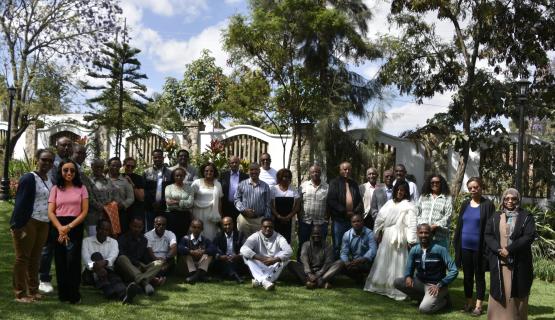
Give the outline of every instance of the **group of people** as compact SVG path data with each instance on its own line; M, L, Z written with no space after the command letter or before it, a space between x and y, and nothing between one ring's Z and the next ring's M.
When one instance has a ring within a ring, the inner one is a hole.
M16 256L13 281L16 301L33 302L52 290L50 272L51 259L55 259L58 296L61 301L77 304L81 299L79 288L82 281L100 289L106 297L131 303L137 293L153 294L157 286L163 285L169 273L184 274L186 283L192 284L207 279L209 272L242 283L245 275L250 271L252 286L273 290L282 271L288 269L307 289L331 288L334 277L341 273L351 277L366 290L398 300L412 298L420 300L420 312L433 313L450 304L448 288L462 267L464 273L465 311L477 316L483 313L482 304L485 299L485 272L489 269L491 278L488 319L525 319L532 278L531 245L535 236L534 217L520 207L520 194L514 189L508 189L502 196L501 210L496 211L493 202L482 196L482 181L475 177L468 180L467 185L471 198L462 205L453 237L455 260L449 254L453 203L445 177L435 174L427 178L420 193L414 182L408 180L405 166L399 164L383 172L382 183L378 183L379 172L373 168L367 169L367 182L360 185L351 178L352 165L347 161L340 164L338 177L326 182L321 177L322 169L318 164L309 167L309 179L296 188L292 186L291 170L271 168L271 156L267 153L260 155L260 163L250 163L245 174L239 170L240 159L234 155L229 158L227 171L220 174L212 163L203 164L198 171L189 164L189 152L179 150L176 166L165 166L163 150L152 151L153 164L141 175L134 173L136 160L128 157L122 163L119 158L108 159L107 165L100 159L91 160L91 175L86 175L82 167L87 150L65 138L57 140L56 151L40 150L36 154L37 170L24 175L19 182L13 214L10 221ZM294 221L297 227L299 249L295 261L291 245ZM331 232L332 245L326 242L328 228Z

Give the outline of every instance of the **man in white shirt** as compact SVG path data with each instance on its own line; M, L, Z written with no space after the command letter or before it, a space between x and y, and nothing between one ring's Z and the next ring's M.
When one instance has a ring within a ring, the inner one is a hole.
M260 163L261 165L259 178L260 180L265 182L271 188L277 184L277 171L269 165L271 165L271 158L269 154L267 153L262 153L260 157Z
M371 203L374 192L378 186L377 183L378 173L375 168L367 168L366 174L367 182L359 186L363 202L364 208L364 225L370 229L374 229L373 228L374 221L370 213L371 209Z
M82 258L85 264L86 273L92 275L93 282L96 288L101 289L105 297L109 299L119 299L125 304L130 304L140 288L132 281L126 288L121 279L113 270L114 262L118 256L119 251L117 241L108 236L111 232L111 225L109 221L101 219L96 226L96 235L88 237L83 240L82 251Z
M167 221L164 216L157 216L154 221L154 229L144 234L148 242L147 247L148 251L153 261L159 261L162 265L161 275L164 276L173 268L174 262L174 258L177 253L177 240L174 233L166 229Z
M262 286L266 290L273 290L275 286L274 282L278 279L282 271L288 263L292 253L292 249L284 237L274 231L274 225L271 218L263 218L261 222L261 230L249 236L245 243L241 248L240 252L244 259L246 264L249 268L253 277L252 283L253 287L258 287Z
M411 202L416 203L416 202L419 198L419 192L417 187L415 183L406 179L407 172L405 166L402 164L397 164L395 167L395 174L396 178L394 182L393 183L393 187L399 181L406 181L409 185L411 200Z

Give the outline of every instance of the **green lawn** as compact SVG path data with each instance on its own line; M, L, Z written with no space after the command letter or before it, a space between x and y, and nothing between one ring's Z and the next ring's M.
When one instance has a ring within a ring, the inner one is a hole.
M47 296L43 301L27 305L15 303L11 289L11 276L14 257L11 239L8 229L8 222L11 211L11 205L0 202L0 222L6 231L0 234L0 250L3 258L0 262L0 319L55 319L59 320L76 319L181 319L185 318L206 319L238 319L255 318L278 319L360 319L372 317L376 319L428 319L432 317L418 314L416 302L396 302L385 297L365 292L359 288L353 288L353 282L346 278L341 277L336 281L334 289L310 291L289 282L278 282L276 292L266 292L261 289L250 289L250 283L239 286L231 282L220 282L215 280L209 283L191 286L183 283L182 279L174 278L152 297L138 296L135 305L123 306L118 303L104 300L98 291L88 287L82 288L83 302L79 305L71 305L58 302L55 295ZM555 319L555 285L538 280L534 282L530 302L530 319ZM463 303L462 275L450 289L456 310L435 315L433 319L469 319L472 317L458 312Z

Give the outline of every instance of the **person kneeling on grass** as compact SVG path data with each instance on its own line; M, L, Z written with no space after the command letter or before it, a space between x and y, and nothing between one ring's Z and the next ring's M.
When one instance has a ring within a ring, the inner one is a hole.
M327 289L331 288L330 282L333 276L341 270L342 264L335 264L335 268L331 268L334 263L334 252L332 247L326 243L322 236L321 226L314 225L311 233L310 240L302 244L300 258L301 262L291 262L289 265L290 270L294 273L304 286L305 284L308 289L322 288L323 287Z
M194 284L200 280L204 280L216 251L210 240L202 235L200 234L203 230L203 221L199 219L193 219L190 228L191 233L180 239L178 246L178 254L184 257L188 276L185 281L190 284Z
M448 285L457 278L458 272L456 265L445 247L431 242L431 226L427 224L420 224L417 229L417 233L420 243L413 247L410 251L408 259L404 278L397 278L394 282L395 288L406 294L411 298L417 300L421 300L419 311L423 313L433 313L439 311L449 303ZM412 278L416 269L416 278Z
M96 235L85 238L83 242L82 251L82 258L86 266L85 273L90 273L94 284L96 288L101 289L105 297L109 299L119 299L125 304L131 303L139 288L133 281L126 287L121 279L113 270L114 263L119 253L117 241L109 237L111 230L111 225L109 221L101 219L97 222L96 229Z
M274 231L274 225L271 218L263 218L261 221L261 230L248 237L245 243L241 248L240 252L244 259L246 264L249 268L253 277L252 283L253 287L258 287L262 286L266 290L273 290L275 286L274 282L278 279L282 271L288 263L292 253L292 249L284 237L278 233Z

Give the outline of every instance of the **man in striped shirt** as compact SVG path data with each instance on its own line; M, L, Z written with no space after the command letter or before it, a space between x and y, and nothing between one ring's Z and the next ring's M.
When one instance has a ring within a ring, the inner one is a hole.
M260 165L257 163L251 163L249 167L249 174L250 178L240 182L235 195L234 203L236 208L240 213L237 219L237 225L238 231L243 233L247 237L256 232L260 229L261 221L263 217L271 217L270 196L270 187L264 182L259 180L260 170Z

